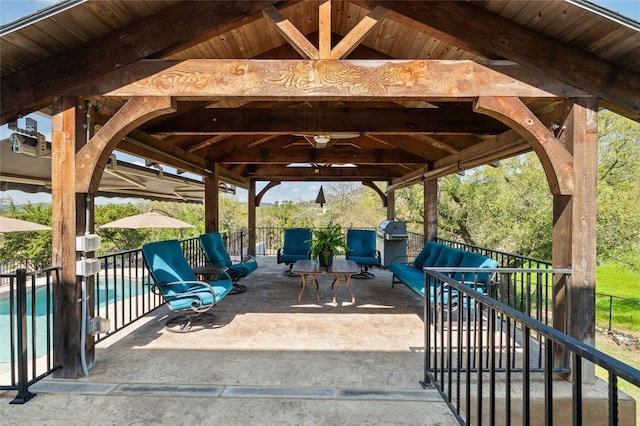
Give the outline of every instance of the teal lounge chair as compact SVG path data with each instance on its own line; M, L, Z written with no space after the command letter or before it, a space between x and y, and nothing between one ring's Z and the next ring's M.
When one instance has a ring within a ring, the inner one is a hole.
M256 270L258 266L256 259L252 256L246 256L241 262L233 263L227 250L224 244L220 232L210 232L199 236L202 250L209 264L215 266L224 266L228 268L227 272L233 282L234 288L233 292L238 293L246 291L246 286L237 283L238 280L246 277Z
M381 256L376 247L376 232L373 230L349 229L346 235L346 243L349 249L346 253L346 259L354 261L361 269L360 273L352 276L352 278L360 278L367 279L375 277L374 273L369 272L369 268L374 266L379 267L381 263Z
M310 254L312 235L310 228L288 228L284 230L284 242L283 247L278 249L277 256L277 263L279 264L284 263L290 267L284 274L290 276L295 276L291 271L291 269L297 260L310 259Z
M215 316L208 311L228 294L232 289L232 282L228 279L209 282L199 281L190 265L188 264L178 240L167 240L147 244L142 247L142 253L153 280L152 285L155 293L161 295L171 310L181 314L168 320L165 324L166 329L176 332L184 332L193 331L214 325Z

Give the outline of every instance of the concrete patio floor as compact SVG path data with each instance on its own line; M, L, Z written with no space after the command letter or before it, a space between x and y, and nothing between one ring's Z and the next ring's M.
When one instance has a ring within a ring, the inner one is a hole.
M181 334L169 332L162 327L170 312L164 307L97 345L95 365L86 377L75 380L45 379L30 389L38 395L25 405L8 405L16 392L0 392L0 412L3 424L209 424L220 423L249 425L288 424L350 425L355 424L406 424L443 425L458 423L435 389L422 389L423 341L422 300L403 285L391 289L391 272L375 268L375 279L351 281L357 304L351 305L347 288L341 288L336 305L332 304L331 275L319 275L321 302L316 302L312 288L307 286L300 305L296 302L301 278L283 276L285 265L277 265L274 257L259 256L259 269L242 282L249 288L245 293L228 296L214 309L219 327Z

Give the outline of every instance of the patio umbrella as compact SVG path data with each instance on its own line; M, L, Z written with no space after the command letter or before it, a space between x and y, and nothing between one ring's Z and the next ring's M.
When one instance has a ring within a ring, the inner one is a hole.
M27 221L6 217L0 215L0 233L20 232L29 231L36 231L51 230L51 227Z
M131 229L154 228L195 228L195 226L180 220L154 212L147 212L149 213L140 214L123 218L100 226L100 228L127 228Z

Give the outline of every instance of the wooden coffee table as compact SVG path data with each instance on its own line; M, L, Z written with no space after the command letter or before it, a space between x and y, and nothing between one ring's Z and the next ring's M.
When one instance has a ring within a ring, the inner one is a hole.
M320 299L318 288L317 275L325 272L325 267L320 267L318 262L311 260L305 259L296 261L291 270L291 272L295 274L299 274L302 278L301 289L298 296L298 303L300 303L303 292L305 287L307 283L307 277L312 276L311 284L315 284L316 299L319 303Z
M336 290L333 297L333 301L334 305L342 282L341 276L344 276L345 282L352 299L350 303L355 304L356 300L350 285L350 280L353 275L359 273L360 269L354 261L350 260L334 259L332 264L333 265L327 268L327 272L333 274L335 278L334 282L337 282Z

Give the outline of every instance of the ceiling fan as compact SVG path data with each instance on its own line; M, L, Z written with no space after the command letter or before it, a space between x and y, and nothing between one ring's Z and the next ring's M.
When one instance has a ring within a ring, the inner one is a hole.
M331 140L340 139L350 139L359 137L361 135L358 133L330 133L328 134L298 134L295 136L300 136L306 139L314 148L318 149L322 149L326 147Z

